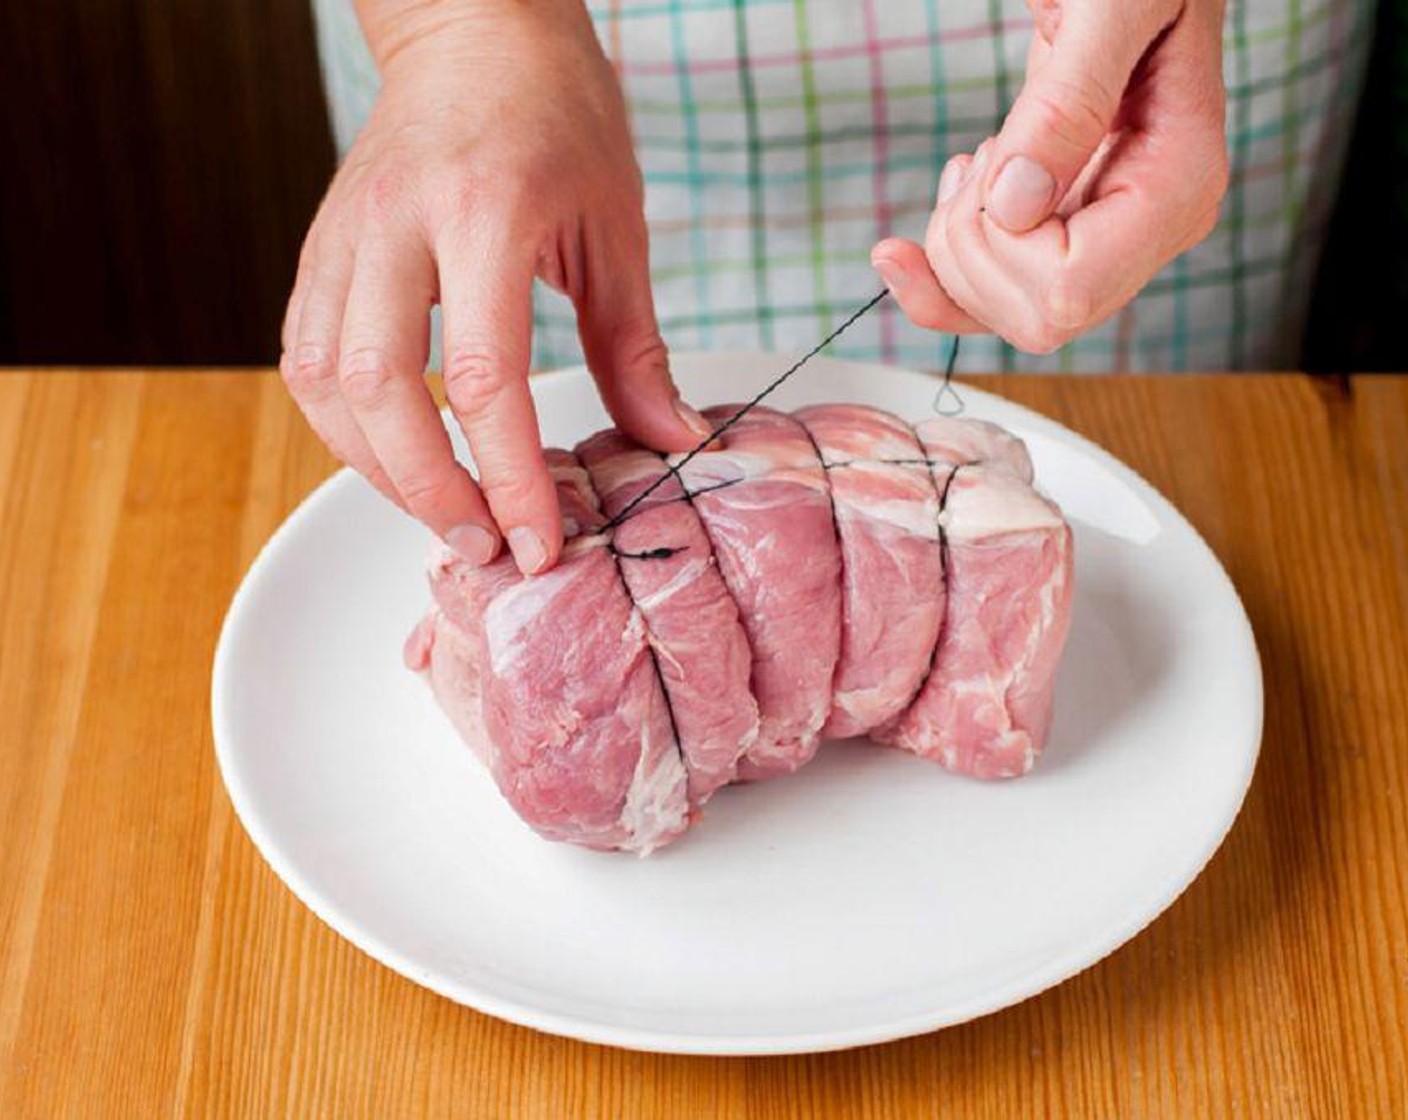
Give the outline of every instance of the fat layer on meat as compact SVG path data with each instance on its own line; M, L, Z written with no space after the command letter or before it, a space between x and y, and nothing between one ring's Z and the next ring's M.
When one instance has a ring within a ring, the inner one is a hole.
M751 651L733 598L726 589L699 516L676 478L668 475L615 530L612 544L624 584L644 620L647 639L654 653L688 775L690 804L701 805L715 790L736 778L739 757L753 745L758 733L758 709L750 689ZM605 515L612 518L669 472L661 457L612 430L585 440L576 451L589 472Z
M839 656L841 616L840 561L826 474L808 434L793 416L758 406L721 436L721 448L690 460L680 468L714 550L725 585L733 597L752 653L751 686L759 711L758 736L739 761L739 777L757 779L793 772L813 756L831 707L831 679ZM738 412L738 405L711 408L704 414L715 426Z
M687 780L640 613L629 599L604 536L585 535L568 541L562 563L543 575L523 578L507 555L478 569L441 546L431 558L430 580L437 607L430 635L413 636L410 649L455 726L475 743L504 796L524 820L544 836L596 847L648 852L682 833L689 823ZM570 453L548 452L566 525L579 530L601 522L585 471Z
M429 565L435 606L406 643L406 663L424 674L457 730L476 751L515 810L543 836L645 853L681 835L720 784L790 772L811 758L821 737L868 734L978 778L1013 777L1031 767L1049 729L1055 673L1070 621L1073 539L1058 509L1032 487L1032 463L1021 440L985 421L933 418L913 426L861 405L823 405L788 415L761 406L730 427L715 450L665 461L616 432L598 433L573 453L548 451L568 539L560 565L541 576L523 578L507 556L478 569L438 546ZM736 412L727 405L707 413L716 424Z
M1032 466L1023 443L995 425L947 420L922 422L917 428L941 495L947 595L945 616L929 673L917 697L900 718L872 732L875 739L936 760L952 771L980 778L1011 778L1029 771L1041 749L1050 724L1056 670L1069 627L1072 587L1072 537L1059 509L1031 487Z
M825 404L800 409L794 414L809 432L827 470L841 555L842 634L829 717L821 732L825 739L863 735L899 715L914 697L929 668L944 611L945 589L939 531L939 501L924 453L911 426L890 414L858 404Z

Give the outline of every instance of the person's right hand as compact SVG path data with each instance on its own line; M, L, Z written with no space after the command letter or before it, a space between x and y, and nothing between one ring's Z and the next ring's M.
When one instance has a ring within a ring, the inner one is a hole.
M877 244L871 258L910 319L921 327L963 333L995 333L1022 350L1047 354L1115 314L1167 263L1202 240L1214 228L1228 179L1222 68L1223 0L1027 0L1036 20L1025 85L998 133L971 154L954 155L940 178L937 202L922 245L894 237Z
M338 172L307 236L283 329L282 375L314 430L336 455L473 563L488 563L506 539L521 570L537 573L555 563L563 540L554 487L543 460L534 408L527 384L532 328L531 289L536 276L569 295L574 302L586 357L607 408L622 429L658 451L687 450L709 431L702 417L681 402L671 380L651 298L640 180L619 89L580 0L536 0L512 4L382 0L361 5L384 84L370 119ZM475 455L479 484L458 463L422 375L428 358L429 310L438 300L443 312L444 389Z

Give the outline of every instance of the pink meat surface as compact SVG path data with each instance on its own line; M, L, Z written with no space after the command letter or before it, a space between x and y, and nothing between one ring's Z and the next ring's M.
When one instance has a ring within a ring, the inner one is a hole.
M983 462L1003 467L1029 485L1033 480L1033 466L1025 444L1017 437L1002 427L987 421L954 417L932 417L917 423L914 429L927 455L935 466L956 466L961 464ZM943 475L938 474L939 485L943 484Z
M897 723L879 731L876 738L941 762L948 769L979 778L1015 777L1030 770L1049 730L1056 670L1069 626L1072 589L1072 537L1058 509L1020 478L1004 460L955 467L946 482L942 516L947 560L947 610L932 668L917 699Z
M813 756L831 708L831 680L839 656L841 615L840 558L827 481L814 445L798 421L764 406L750 412L722 436L722 449L695 457L681 471L712 544L724 582L736 603L752 653L751 685L761 720L757 739L740 760L739 777L755 779L793 772ZM707 410L705 416L716 425L739 411L736 405Z
M842 635L830 713L822 732L824 739L863 735L898 716L914 698L929 669L944 610L945 593L937 491L913 428L890 414L860 405L827 404L800 409L794 415L807 428L827 468L842 556Z
M1048 733L1057 666L1070 622L1073 538L1058 509L1032 487L1032 463L1020 439L980 420L929 419L912 428L892 416L855 405L824 405L788 415L760 407L729 428L719 446L672 466L615 432L599 433L573 453L549 451L568 541L561 564L543 576L523 578L507 557L477 569L438 545L429 567L435 606L406 642L406 664L424 674L457 730L478 754L515 810L544 837L646 853L680 835L698 815L695 809L724 783L792 772L811 758L821 738L864 734L933 759L960 773L986 778L1015 776L1030 768ZM737 411L730 405L707 413L716 424Z
M437 609L407 645L412 667L424 669L440 703L489 768L500 789L519 815L542 835L595 847L647 852L679 835L689 824L686 778L641 616L629 600L604 536L576 536L568 542L561 564L541 576L524 578L507 557L477 569L442 547L431 556L430 579ZM566 527L576 532L600 523L586 473L568 452L549 451Z
M614 531L615 556L629 595L644 617L647 638L654 652L688 774L691 805L700 805L718 788L736 779L738 758L753 745L758 733L758 710L750 689L751 651L734 601L725 587L699 516L675 478L671 477L642 501ZM576 452L588 469L607 517L612 517L668 472L662 457L609 430L582 442Z

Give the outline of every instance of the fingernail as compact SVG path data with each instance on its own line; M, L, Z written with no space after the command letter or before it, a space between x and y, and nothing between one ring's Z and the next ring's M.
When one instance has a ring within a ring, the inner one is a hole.
M508 542L516 563L522 572L529 575L535 574L545 566L548 556L546 548L541 538L532 529L525 527L517 527L508 532Z
M906 281L906 274L894 261L884 258L873 260L873 265L890 291L897 294L903 289Z
M712 428L704 416L678 396L674 402L674 408L681 421L696 435L702 438L711 434Z
M472 524L465 524L451 529L445 536L445 543L462 558L474 566L483 566L492 560L497 550L497 540L494 534L480 526Z
M1028 157L1017 155L1007 161L990 190L986 201L987 211L999 224L1009 229L1021 231L1031 228L1044 219L1049 211L1056 185L1054 178L1043 166Z
M956 156L947 162L941 174L938 186L937 203L941 205L946 202L958 192L965 178Z

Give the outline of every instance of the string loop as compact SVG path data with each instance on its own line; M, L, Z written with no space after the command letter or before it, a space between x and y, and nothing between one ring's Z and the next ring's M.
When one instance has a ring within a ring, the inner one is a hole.
M953 384L952 379L960 348L961 336L955 334L946 364L941 385L935 397L932 407L935 412L944 417L954 417L962 414L967 406ZM946 396L950 401L945 402Z

